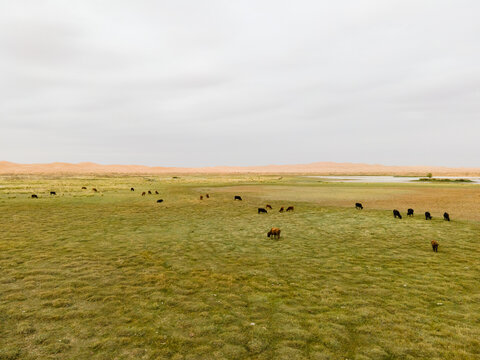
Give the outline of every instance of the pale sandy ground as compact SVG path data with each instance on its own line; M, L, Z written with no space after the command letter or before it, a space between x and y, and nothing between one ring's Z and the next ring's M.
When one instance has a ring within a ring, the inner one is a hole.
M53 175L64 174L181 174L237 174L246 173L269 174L302 174L335 175L404 175L421 176L431 173L435 176L480 176L480 168L457 168L422 166L393 166L345 163L319 162L309 164L287 165L250 166L246 167L224 166L193 168L161 167L152 167L136 165L103 165L87 162L75 164L65 163L35 164L18 164L0 160L0 174L49 174Z

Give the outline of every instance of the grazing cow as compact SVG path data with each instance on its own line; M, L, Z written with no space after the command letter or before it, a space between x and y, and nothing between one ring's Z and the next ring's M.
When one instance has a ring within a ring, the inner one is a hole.
M395 209L394 211L393 209L393 213L395 219L396 218L402 219L402 217L399 211Z
M427 211L426 213L425 211L425 219L427 220L431 220L432 218L431 214L429 214L431 213Z
M267 237L269 237L270 239L271 235L274 239L279 239L280 237L281 230L278 228L271 228L271 230L267 233Z
M200 196L200 200L203 200L203 196L201 194Z
M50 191L50 195L56 195L56 192L54 191Z
M283 213L284 211L284 207L281 207L279 210L280 213Z
M31 197L32 198L37 198L38 200L38 196L36 194L32 194Z
M150 195L153 193L149 190L148 193Z
M130 190L131 190L132 192L136 190L132 187Z
M271 205L267 204L266 207L266 209L270 209L271 210L272 209Z
M450 218L448 213L446 211L443 215L445 221L450 221Z
M242 201L242 200L241 196L235 195L234 198L234 200L238 200Z
M434 252L438 252L438 248L439 244L437 241L433 240L431 241L432 249Z
M97 192L99 191L95 188L93 188L91 189L95 192Z
M414 216L414 209L409 208L407 211L407 216Z
M294 211L294 207L293 206L289 206L286 210L287 212L290 211Z
M156 203L161 203L165 200L162 199L160 199L156 201L158 202Z
M267 213L267 210L263 208L258 208L258 214L265 213Z
M208 193L205 195L207 199L208 198L210 197Z
M355 206L356 210L357 209L363 210L363 205L360 203L356 203Z
M142 196L145 196L146 194L146 192L142 192Z
M82 190L86 190L88 188L84 186L83 185Z

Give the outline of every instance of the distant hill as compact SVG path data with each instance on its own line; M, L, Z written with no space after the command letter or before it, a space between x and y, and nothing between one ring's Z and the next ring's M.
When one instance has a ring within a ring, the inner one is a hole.
M247 173L270 174L307 174L330 175L406 175L421 176L431 173L435 176L480 176L480 168L458 168L423 166L391 166L372 164L339 163L329 162L317 162L308 164L288 165L242 166L223 166L192 168L172 167L153 167L137 165L103 165L90 162L84 162L75 164L58 162L46 164L19 164L0 160L0 174L127 174L238 174Z

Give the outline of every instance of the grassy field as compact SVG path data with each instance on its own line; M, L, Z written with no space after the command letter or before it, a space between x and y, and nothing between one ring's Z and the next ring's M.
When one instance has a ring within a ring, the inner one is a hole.
M238 176L141 177L0 177L0 359L429 359L480 359L480 186L468 184L344 184L322 183L308 177ZM405 215L407 207L414 207L417 216L395 221L391 211L395 207ZM280 241L265 237L271 226L283 229ZM258 216L257 207L270 203L275 210ZM278 213L279 206L295 206L294 213ZM432 253L430 240L440 242L439 253ZM435 219L425 222L422 213L428 209ZM160 195L140 196L146 190L158 190ZM440 220L444 211L450 212L452 222ZM362 212L353 208L358 200L366 207ZM200 201L198 196L208 192L212 198ZM245 201L233 202L233 195L241 195ZM34 192L40 199L29 198ZM49 196L51 189L59 195Z

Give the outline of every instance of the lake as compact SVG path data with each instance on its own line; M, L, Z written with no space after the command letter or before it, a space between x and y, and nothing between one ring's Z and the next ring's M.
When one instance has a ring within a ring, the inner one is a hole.
M384 176L310 176L308 177L317 178L325 181L336 182L344 182L367 183L408 183L419 180L422 177ZM433 178L438 179L466 179L472 181L472 183L480 184L480 177L445 177L439 176Z

